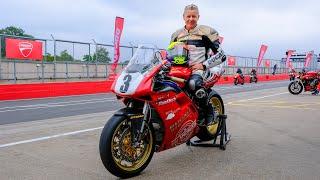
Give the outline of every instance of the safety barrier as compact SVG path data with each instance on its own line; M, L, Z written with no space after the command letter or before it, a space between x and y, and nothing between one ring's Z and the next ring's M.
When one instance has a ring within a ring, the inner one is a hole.
M103 93L111 92L110 91L111 86L113 82L110 78L110 80L101 81L81 82L42 83L32 84L20 84L4 85L0 85L0 100L13 100L22 99L41 98L50 97L65 96L86 94ZM258 75L258 82L265 81L284 80L290 77L286 74L280 74L278 75ZM224 76L218 81L217 85L226 84L233 84L233 76ZM245 76L245 83L249 83L249 76Z
M65 96L76 95L87 94L102 93L109 92L113 81L96 81L94 82L78 82L56 83L49 83L27 84L20 84L4 85L0 85L0 100L11 100L22 99L39 98L50 97Z

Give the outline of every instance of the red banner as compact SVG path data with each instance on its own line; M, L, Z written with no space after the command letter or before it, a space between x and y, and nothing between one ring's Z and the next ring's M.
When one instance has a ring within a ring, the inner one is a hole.
M232 56L228 56L228 66L235 66L236 62L236 58Z
M258 66L260 66L261 63L264 55L268 47L269 46L264 45L261 45L258 58L257 65Z
M26 59L37 60L41 60L43 59L42 50L42 42L36 42L38 41L19 39L7 38L5 39L6 45L6 58L11 59Z
M270 60L265 60L264 63L265 67L270 67Z
M290 58L292 55L294 51L295 53L295 50L288 50L286 54L287 54L286 63L286 67L289 67L290 69Z
M120 40L123 28L124 18L118 17L116 17L115 22L114 39L114 59L113 61L112 72L115 73L116 67L117 67L120 55Z
M304 67L308 67L309 66L313 56L313 52L309 52L306 57L306 58L305 62Z

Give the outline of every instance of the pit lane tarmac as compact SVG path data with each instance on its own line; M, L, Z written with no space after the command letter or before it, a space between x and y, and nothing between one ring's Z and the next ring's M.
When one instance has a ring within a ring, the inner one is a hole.
M151 162L141 175L132 179L275 179L319 179L320 159L319 153L320 145L320 96L313 96L307 93L295 96L288 93L285 87L277 88L223 95L227 116L228 114L227 125L232 137L225 151L214 148L192 147L181 145L173 149L155 154ZM99 156L98 145L102 126L114 111L107 112L57 118L44 120L2 125L0 127L0 179L117 179L108 172L103 166Z

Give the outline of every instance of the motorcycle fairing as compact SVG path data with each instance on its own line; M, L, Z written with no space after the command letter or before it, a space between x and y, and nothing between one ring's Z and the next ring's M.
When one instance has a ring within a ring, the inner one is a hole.
M196 122L197 124L198 115L197 111L190 98L183 92L178 93L173 91L164 92L155 94L152 98L151 106L152 105L153 109L154 107L163 121L164 129L165 129L164 136L164 140L158 151L160 151L171 148L180 144L186 142L186 138L192 137L198 132L198 128L195 128Z
M115 93L122 95L130 95L134 94L139 85L143 79L145 77L140 72L132 73L126 73L125 71L123 72L122 72L120 76L117 78L114 91L115 91Z

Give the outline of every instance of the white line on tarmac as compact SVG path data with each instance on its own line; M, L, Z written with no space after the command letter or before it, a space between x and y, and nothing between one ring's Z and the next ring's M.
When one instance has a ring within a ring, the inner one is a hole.
M91 99L83 100L67 101L57 102L49 103L35 104L31 105L19 106L15 106L1 107L0 110L7 109L11 109L20 108L29 107L46 106L61 104L75 103L84 102L89 102L99 100L97 101L106 100L116 100L116 99L112 97L113 98L109 97L111 98L105 98Z
M254 98L246 99L235 101L236 102L242 102L254 100L261 99L269 97L277 96L280 95L289 93L287 92L283 92L281 93L274 94L258 97ZM234 102L230 102L227 104L231 104Z
M25 110L40 109L54 107L59 107L68 106L75 105L88 104L95 103L104 102L108 102L112 101L111 102L115 101L115 99L110 99L108 100L98 100L94 101L84 102L69 104L65 104L49 105L48 104L46 105L44 104L40 106L36 107L25 108L17 109L12 109L0 111L0 113L4 112L21 111Z
M104 127L97 127L95 128L86 129L77 131L70 132L48 136L37 138L26 140L14 142L6 144L0 144L0 148L8 147L17 145L22 144L24 144L34 142L41 141L49 139L61 137L66 136L73 135L81 133L88 132L101 129Z

